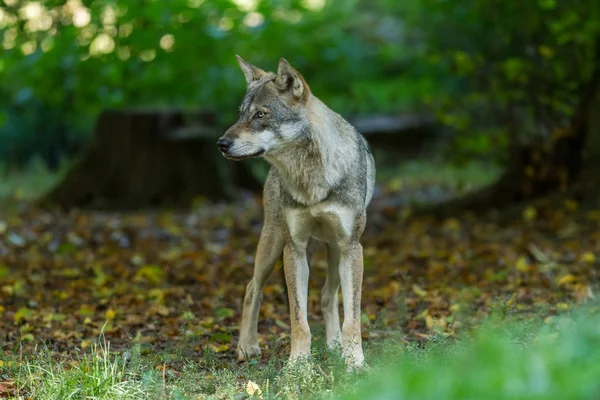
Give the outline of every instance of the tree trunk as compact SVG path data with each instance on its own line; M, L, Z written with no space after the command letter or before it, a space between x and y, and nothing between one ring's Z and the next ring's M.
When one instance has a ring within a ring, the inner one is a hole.
M590 103L590 107L587 114L585 126L586 132L582 153L582 162L581 171L578 177L576 189L581 200L591 206L596 207L600 207L600 82L595 88L595 92Z
M91 143L61 182L41 200L42 205L66 208L85 207L108 209L125 209L164 206L189 206L196 197L201 196L215 200L229 198L237 187L242 186L256 190L261 186L243 163L227 163L218 152L215 144L219 133L213 115L199 112L185 113L179 110L168 110L135 109L131 110L107 110L100 115ZM191 121L197 126L205 126L205 130L199 134L188 136L182 134Z
M393 160L415 158L431 152L435 152L443 142L444 136L441 131L437 129L432 118L422 115L406 114L402 115L392 114L376 114L363 116L348 117L349 122L366 138L372 150L385 152L386 156Z

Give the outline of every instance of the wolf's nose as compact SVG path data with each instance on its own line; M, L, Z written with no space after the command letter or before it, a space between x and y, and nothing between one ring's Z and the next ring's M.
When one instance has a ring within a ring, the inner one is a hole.
M227 138L221 138L217 141L217 145L220 151L224 153L227 153L233 142L231 139Z

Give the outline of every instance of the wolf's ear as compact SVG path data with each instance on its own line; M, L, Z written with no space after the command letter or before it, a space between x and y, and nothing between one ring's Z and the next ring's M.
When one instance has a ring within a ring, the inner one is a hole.
M266 73L265 71L259 68L254 66L243 59L238 55L236 55L237 60L239 65L245 76L247 83L250 83L263 77Z
M274 82L280 91L290 91L294 98L301 100L306 99L310 93L310 89L301 74L297 71L282 57L279 62L277 75Z

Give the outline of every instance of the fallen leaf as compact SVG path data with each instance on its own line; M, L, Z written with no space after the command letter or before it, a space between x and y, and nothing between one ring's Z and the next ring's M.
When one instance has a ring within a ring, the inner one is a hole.
M581 261L587 264L594 264L596 261L596 257L594 253L588 252L586 252L581 255Z
M8 267L5 265L0 264L0 279L4 279L5 278L9 275L10 271Z
M155 285L160 283L164 280L165 274L162 268L156 265L145 265L139 269L134 278L134 281L145 281Z
M26 308L28 307L22 307L15 313L13 318L16 323L19 323L23 321L27 320L31 318L33 314L33 310Z
M526 257L525 256L521 256L517 261L516 266L515 264L516 269L522 272L527 272L531 270L531 268Z
M216 346L215 350L217 353L224 352L228 350L229 350L229 346L225 344L222 345L217 347Z
M33 341L34 339L34 338L33 334L29 333L24 335L20 338L20 341L24 342L29 341Z
M414 283L412 286L413 293L414 292L417 296L421 297L425 297L427 296L427 292Z
M257 397L262 399L262 391L258 385L254 382L250 380L249 380L246 385L246 393L251 396L257 396Z
M526 222L530 222L534 221L537 217L537 211L535 207L531 206L524 208L523 214L523 218Z
M575 280L576 282L576 278L574 275L570 274L566 274L558 279L557 282L557 283L559 286L563 286L574 282Z
M115 311L111 308L110 308L106 310L105 315L105 319L110 321L114 319L116 315Z
M216 310L216 314L218 318L222 318L233 317L234 313L234 310L230 308L221 308Z

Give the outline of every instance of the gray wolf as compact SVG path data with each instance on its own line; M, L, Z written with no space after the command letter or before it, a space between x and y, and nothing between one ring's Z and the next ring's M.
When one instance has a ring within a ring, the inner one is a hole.
M264 188L264 223L256 253L253 276L246 289L237 352L240 360L261 354L258 343L257 323L263 288L277 261L282 257L290 307L291 329L291 362L310 355L311 335L307 318L307 304L309 269L306 247L314 240L325 242L327 248L328 268L321 303L325 323L327 344L330 348L340 345L348 367L360 367L364 362L361 334L361 294L363 275L363 251L360 241L366 222L366 208L372 198L375 176L375 163L367 142L352 125L313 95L303 76L283 58L279 61L277 73L267 72L250 64L237 55L238 62L247 80L247 90L239 109L239 119L216 143L224 156L233 160L262 156L271 166ZM344 320L341 329L338 308L338 292L342 288Z

